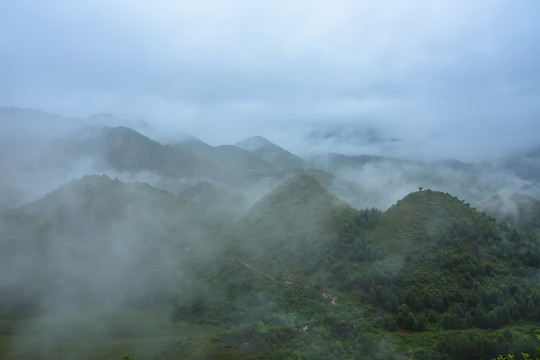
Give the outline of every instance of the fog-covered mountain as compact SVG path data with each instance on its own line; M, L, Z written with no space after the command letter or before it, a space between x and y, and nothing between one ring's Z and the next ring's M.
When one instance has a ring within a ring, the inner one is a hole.
M491 163L468 163L455 160L424 161L362 154L312 153L303 159L258 135L235 144L213 146L185 133L167 144L126 126L81 126L66 133L22 133L2 145L18 144L2 156L2 210L0 224L0 359L120 358L129 354L136 359L267 359L298 358L321 359L489 359L503 353L533 352L540 316L539 178L535 175L536 153L515 154ZM33 111L10 109L1 114L4 126L28 115L35 124L69 120Z
M162 301L163 297L172 296L187 262L186 257L202 256L197 251L206 247L209 240L225 234L228 227L227 218L172 194L145 184L128 184L102 176L91 175L71 181L36 201L5 212L0 219L0 237L2 246L0 266L3 275L0 287L14 296L41 307L67 308L101 304L146 301ZM205 249L205 257L211 256Z
M237 146L252 153L271 164L276 170L303 168L306 165L302 159L286 150L274 144L265 138L260 136L255 136L243 140L235 144Z

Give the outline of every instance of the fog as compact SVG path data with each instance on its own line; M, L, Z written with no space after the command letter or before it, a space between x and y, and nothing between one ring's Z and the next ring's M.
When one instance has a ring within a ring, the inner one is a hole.
M190 333L219 331L211 311L231 310L225 319L236 327L226 336L243 339L243 328L258 320L301 328L311 320L277 305L279 296L269 290L291 285L301 287L313 297L328 296L339 288L320 288L346 271L330 270L325 252L338 240L322 225L343 203L323 194L285 209L290 194L285 192L276 204L269 200L289 180L306 174L356 210L374 208L385 211L418 188L447 192L527 234L539 235L540 163L539 123L540 73L536 60L540 54L540 3L530 0L510 3L503 1L334 1L155 1L150 3L116 0L107 2L54 0L46 2L5 0L0 7L0 359L10 354L31 357L36 346L44 347L43 357L56 358L93 357L92 345L123 337L154 338L164 358L187 356L212 343L188 345ZM366 247L365 229L357 231L355 250L384 270L400 273L410 253L396 255L388 262L380 260L380 249ZM105 356L120 356L130 351L152 354L151 345L121 340ZM385 338L377 346L388 352L398 346ZM268 290L252 285L257 281L271 281ZM240 286L227 284L225 279L238 279ZM207 320L191 318L196 312ZM315 210L321 205L325 217ZM137 329L137 319L146 325Z
M390 149L393 154L471 160L497 157L536 144L540 74L535 59L539 53L538 22L539 5L532 0L512 4L502 1L443 1L436 4L423 0L402 4L391 1L258 2L254 4L241 0L218 4L206 1L174 3L166 0L143 4L119 0L107 3L55 1L43 5L28 1L4 1L0 29L2 33L0 105L36 108L48 112L75 118L87 118L97 113L111 113L121 118L141 120L162 136L181 131L192 134L214 145L232 143L255 134L266 136L295 152L310 152L314 146L330 151L336 147L355 153L365 150L365 140L353 134L340 134L340 129L372 129L380 139L397 139L408 145ZM314 132L328 134L325 142L308 135Z
M126 127L103 126L114 118L70 119L24 109L4 108L2 121L6 126L2 167L2 249L0 289L3 294L3 312L32 315L23 323L4 331L10 338L10 354L33 354L33 348L39 345L43 358L97 356L91 343L107 348L118 357L130 351L144 357L150 347L144 342L117 343L121 337L161 339L154 347L171 350L171 336L188 336L192 330L172 321L175 316L187 321L184 314L202 301L202 309L229 309L229 317L239 329L256 321L275 321L267 311L285 311L266 290L246 288L245 293L223 304L223 287L212 279L226 274L244 284L255 276L276 286L301 286L304 268L317 269L323 264L324 242L319 242L327 219L318 217L317 210L324 202L315 197L288 208L278 202L270 212L258 215L265 197L288 179L298 174L312 175L332 193L356 209L375 208L386 210L406 195L420 188L438 190L458 196L480 210L533 232L539 232L534 224L520 219L535 219L535 207L540 196L539 162L535 152L511 153L497 161L467 162L374 156L369 154L387 154L386 146L399 147L401 141L380 139L375 132L351 134L368 138L366 149L383 148L380 152L368 150L355 156L324 152L324 147L315 147L301 159L260 137L242 143L249 151L232 145L212 146L185 134L170 134L168 145L142 135L154 133L137 122L124 122L142 133ZM326 270L318 270L324 274L307 285L312 297L326 296L332 304L339 300L334 291L319 287L334 276ZM400 273L412 248L380 265L382 270ZM294 326L309 327L310 319L294 314ZM392 352L396 344L381 341L380 353ZM254 265L252 261L264 261L265 256L272 256L272 264ZM51 121L65 122L56 130L46 125ZM310 138L333 141L313 131ZM248 302L251 308L235 308L233 304ZM293 265L297 256L301 256L301 265ZM248 234L236 239L238 231ZM286 325L292 320L278 320Z

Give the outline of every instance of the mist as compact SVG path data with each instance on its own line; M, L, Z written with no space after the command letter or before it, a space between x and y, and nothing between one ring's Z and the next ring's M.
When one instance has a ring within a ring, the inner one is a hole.
M123 123L112 116L72 119L27 109L3 108L3 124L7 125L4 147L11 156L2 158L3 210L0 234L2 253L0 286L3 314L26 319L22 323L11 323L4 331L10 347L3 353L31 357L39 345L43 358L96 357L100 351L118 358L131 351L141 357L156 353L146 340L123 342L122 338L156 339L155 346L165 354L204 354L194 343L205 339L188 337L194 326L218 326L213 314L226 314L223 321L231 328L224 339L240 344L239 351L248 353L261 345L250 337L260 323L302 331L320 326L304 313L290 312L276 288L299 287L311 299L319 299L322 307L341 306L343 287L372 278L390 279L406 269L408 259L423 246L411 243L408 250L394 255L367 239L378 234L374 224L357 230L352 241L345 234L352 225L336 225L334 216L373 216L378 220L377 212L395 209L399 201L420 188L459 196L474 207L532 234L538 234L535 214L540 194L539 163L535 150L510 153L501 158L476 162L410 156L392 157L396 149L410 146L397 139L387 139L372 129L357 132L333 126L330 133L312 130L305 135L316 146L299 156L260 136L229 144L214 146L186 133L170 134L167 143L149 137L156 132L139 121ZM345 267L334 264L343 246L351 246L351 257L376 263L382 273L367 271L353 277ZM348 135L365 141L364 154L326 152L323 144ZM385 356L395 351L397 343L366 338L361 341ZM172 338L183 337L182 347ZM200 349L211 349L218 345L208 344ZM345 284L333 288L326 284ZM273 313L289 314L282 318Z
M539 103L540 4L531 0L511 4L503 1L338 1L203 1L106 2L53 0L46 3L6 0L0 7L0 316L0 358L119 358L131 352L138 359L206 358L259 356L301 357L281 349L281 343L309 358L423 358L398 340L412 331L435 330L491 331L476 348L488 349L493 343L515 344L489 351L490 355L520 350L518 321L538 326L538 235L540 231L540 141ZM451 353L441 338L430 354Z
M408 4L368 1L361 4L352 1L307 3L265 2L255 5L236 0L226 4L158 1L152 4L133 4L119 0L107 5L87 2L75 5L63 0L56 0L46 6L9 1L4 4L0 31L6 35L1 49L3 86L0 95L2 106L30 107L72 118L85 119L100 113L145 122L151 137L161 139L177 132L187 132L213 145L230 144L255 134L265 136L296 153L317 150L356 153L369 149L379 155L455 159L467 161L498 157L536 145L539 72L534 60L539 51L537 14L540 10L536 2L529 0L510 5L502 1L483 1L472 4L465 1L446 1L436 4L421 0ZM366 129L381 140L398 139L403 146L386 148L384 153L358 137L356 129ZM325 133L324 141L311 135Z

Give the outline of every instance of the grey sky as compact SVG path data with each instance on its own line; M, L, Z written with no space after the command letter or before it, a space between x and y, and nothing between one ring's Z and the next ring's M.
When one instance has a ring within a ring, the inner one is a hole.
M0 105L30 107L74 117L87 117L95 113L108 112L125 118L145 120L161 132L186 131L214 143L233 142L249 135L262 134L291 149L313 146L346 151L369 151L356 137L332 137L334 128L371 129L383 140L394 138L401 140L386 146L407 155L438 154L445 157L479 158L535 145L540 131L540 2L535 0L423 1L281 1L229 0L225 1L57 0L4 0L0 5ZM329 133L327 140L307 136L314 131Z

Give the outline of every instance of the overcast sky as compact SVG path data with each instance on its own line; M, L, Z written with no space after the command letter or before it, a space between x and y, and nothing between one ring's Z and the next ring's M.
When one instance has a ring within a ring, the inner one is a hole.
M324 145L327 149L364 151L374 144L395 152L429 154L467 159L503 153L540 143L540 0L495 0L355 1L233 0L150 1L128 0L3 0L0 4L0 105L38 108L45 111L82 119L103 111L127 119L142 119L156 129L170 133L185 131L213 143L230 143L249 135L262 134L287 147ZM373 140L366 145L366 137Z

